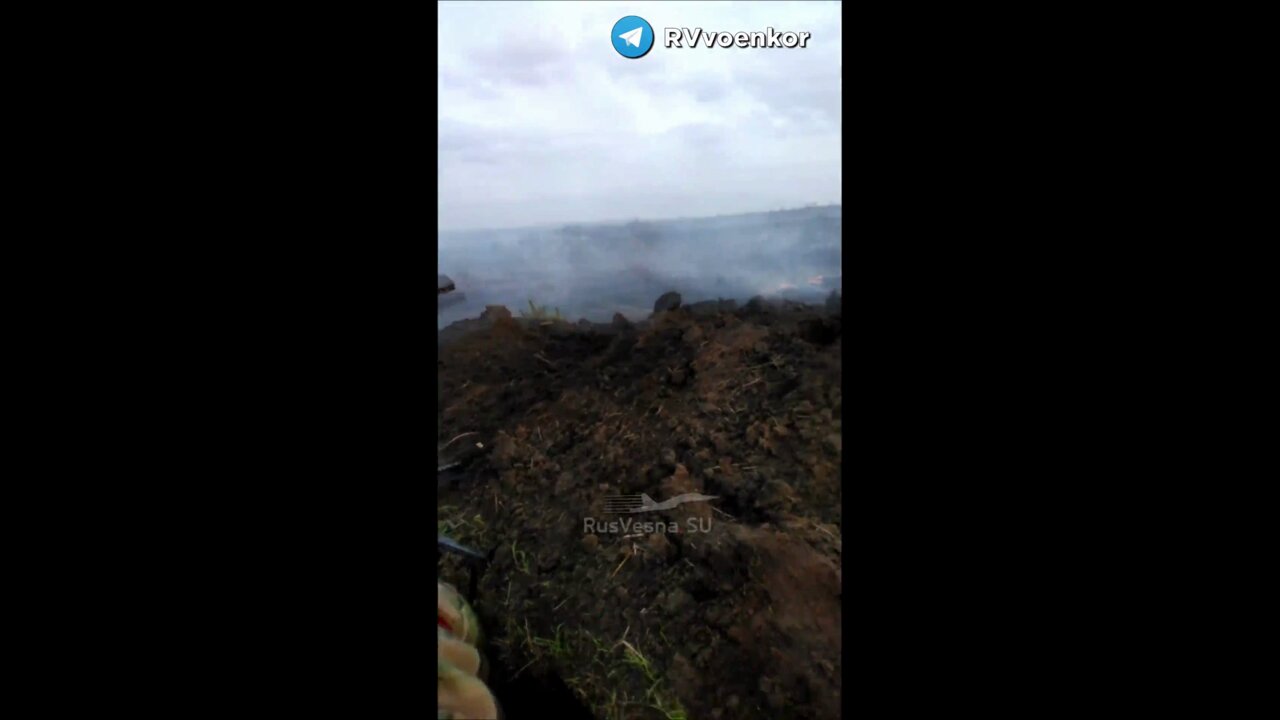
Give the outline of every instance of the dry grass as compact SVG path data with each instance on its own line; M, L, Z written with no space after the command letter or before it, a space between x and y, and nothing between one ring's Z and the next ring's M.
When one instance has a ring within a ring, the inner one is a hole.
M521 316L528 319L559 321L565 321L560 312L559 308L549 309L546 305L541 306L537 305L532 299L528 299L529 311L521 311Z

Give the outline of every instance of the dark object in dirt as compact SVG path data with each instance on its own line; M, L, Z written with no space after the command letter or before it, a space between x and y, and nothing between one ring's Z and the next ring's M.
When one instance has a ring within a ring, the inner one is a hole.
M462 489L469 478L469 476L465 469L458 464L451 464L446 469L439 471L437 475L437 487L441 489Z
M469 602L474 602L478 579L483 573L489 561L488 557L474 549L461 544L451 538L438 534L438 540L437 553L444 552L451 553L463 558L463 562L469 569L468 588L466 597ZM437 564L439 564L439 558L437 554Z
M489 687L506 718L536 717L549 717L566 720L596 720L592 713L579 701L561 678L555 674L537 678L527 673L514 677L511 671L495 661L491 667L491 679Z
M487 561L486 556L478 551L463 545L454 540L443 535L438 535L438 549L465 557L480 561Z
M438 473L457 467L467 465L486 450L485 438L479 432L468 432L456 436L449 441L439 443L437 448L438 468Z
M679 293L672 291L664 294L658 298L654 305L654 313L668 311L677 309L681 305L682 299Z
M505 306L499 305L488 305L485 310L481 313L481 319L490 320L495 320L499 318L511 318L512 314Z
M612 326L619 329L625 329L631 327L630 321L620 313L615 313L612 319Z

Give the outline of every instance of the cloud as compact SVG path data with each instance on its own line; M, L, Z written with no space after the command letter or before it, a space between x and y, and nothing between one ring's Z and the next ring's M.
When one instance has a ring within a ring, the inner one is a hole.
M841 99L840 9L838 3L586 3L441 3L438 52L440 229L506 227L619 219L714 215L838 201L841 193L840 154ZM658 45L644 58L631 61L614 52L608 36L616 19L632 13L648 19L661 36L662 27L700 27L708 31L794 30L813 33L806 49L668 49Z

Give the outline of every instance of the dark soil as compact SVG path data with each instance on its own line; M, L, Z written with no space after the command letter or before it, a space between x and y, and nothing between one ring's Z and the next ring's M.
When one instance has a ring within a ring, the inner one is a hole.
M568 717L574 699L596 718L836 718L840 716L841 556L841 314L838 302L819 307L754 301L741 308L713 302L663 312L641 323L574 324L495 316L453 325L440 334L439 377L442 455L462 465L440 477L438 530L491 556L472 599L485 629L484 650L492 662L495 694L513 719L550 712ZM605 496L642 493L659 502L684 493L701 493L717 499L626 517L635 522L673 523L677 532L605 532L602 524L625 516L605 514ZM442 578L466 588L465 575L451 556L439 568Z

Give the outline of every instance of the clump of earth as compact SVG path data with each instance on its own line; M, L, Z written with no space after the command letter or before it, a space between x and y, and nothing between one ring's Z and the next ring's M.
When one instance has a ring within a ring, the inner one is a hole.
M455 323L438 333L438 420L441 463L453 466L439 475L438 531L489 556L471 599L483 626L495 693L511 715L529 710L515 705L538 700L558 713L606 719L747 718L832 718L841 716L841 303L838 294L818 306L755 299L741 306L730 300L681 305L678 297L662 296L651 316L596 323L515 317L504 308L490 307L481 318ZM466 589L469 581L457 558L447 557L438 569L443 579ZM563 692L564 708L549 700L548 687Z

